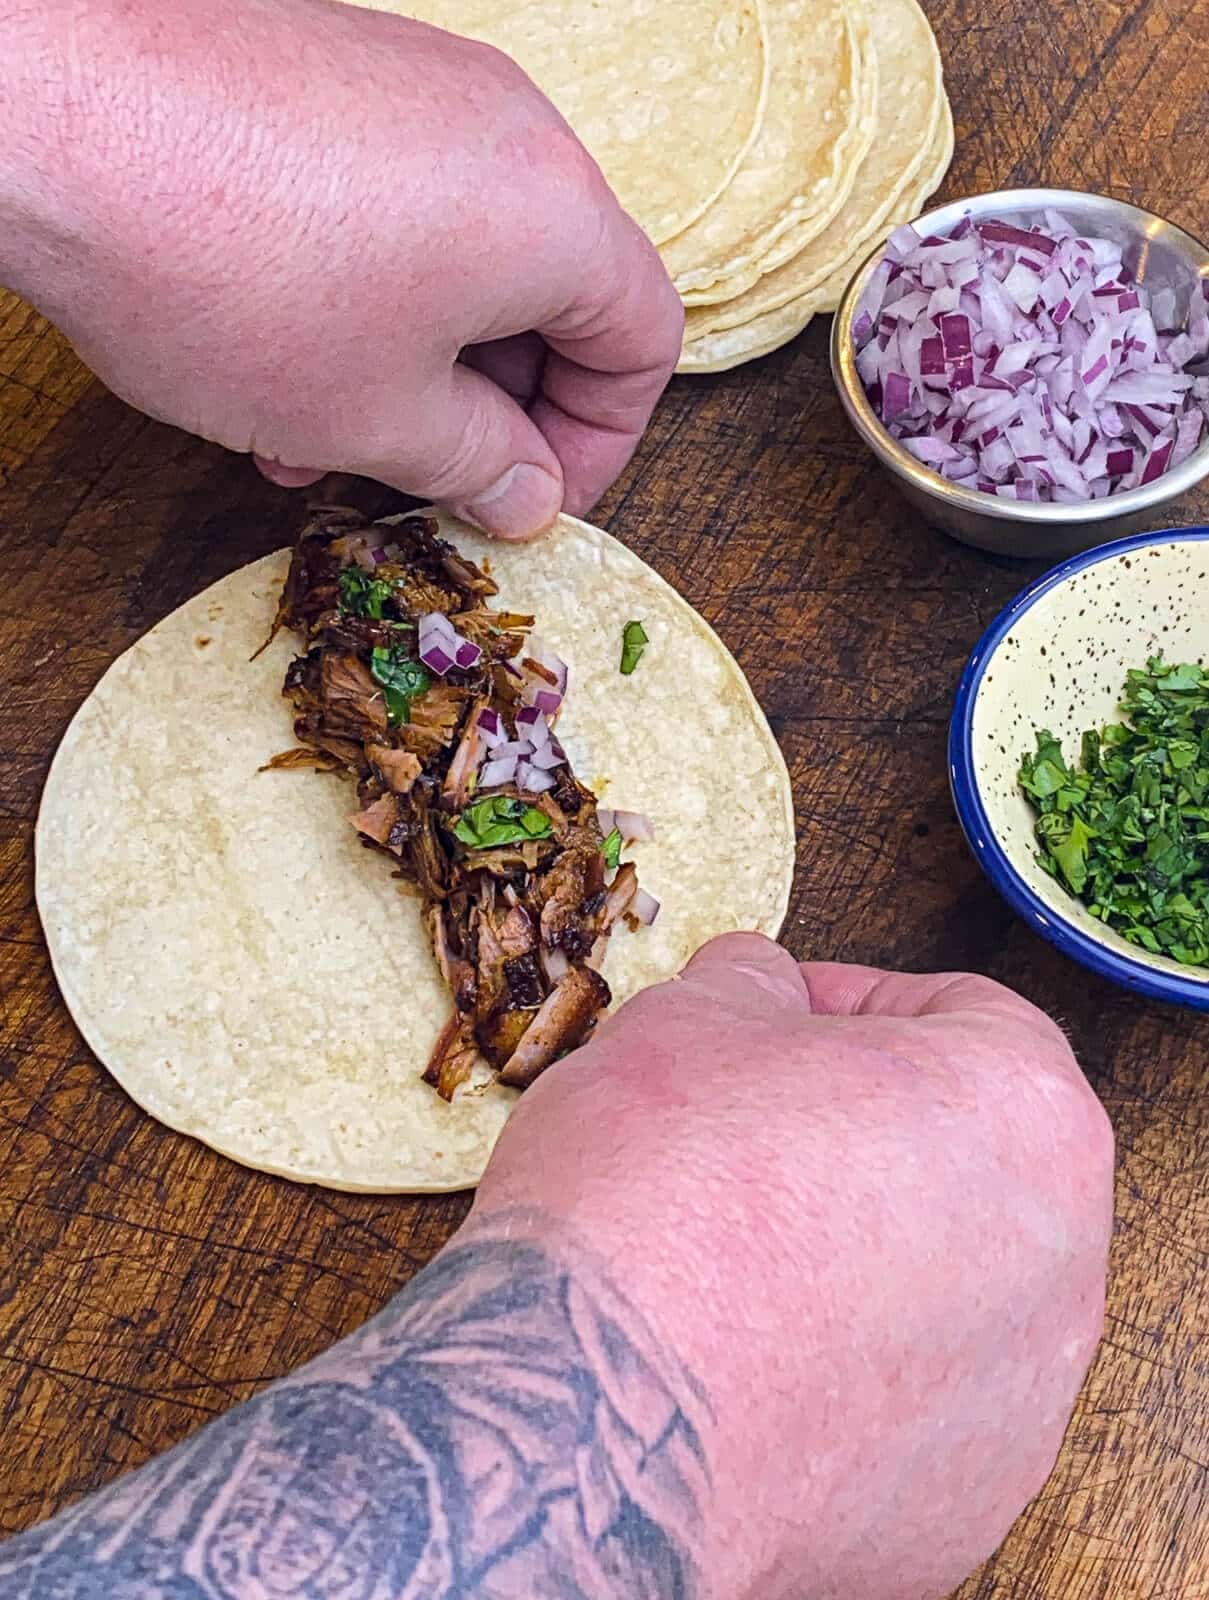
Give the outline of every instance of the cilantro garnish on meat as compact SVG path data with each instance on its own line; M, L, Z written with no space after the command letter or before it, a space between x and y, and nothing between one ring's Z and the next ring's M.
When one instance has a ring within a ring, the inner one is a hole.
M391 588L388 583L372 578L358 567L354 566L342 570L339 576L339 605L341 610L347 614L381 620L383 616L383 609L391 594Z
M537 807L504 795L493 795L474 802L464 809L453 828L454 835L463 843L474 850L550 837L553 831L550 817Z
M382 687L390 725L395 726L409 721L411 701L430 687L430 676L424 666L397 646L377 646L372 649L370 670L372 676Z
M1160 654L1128 673L1120 704L1123 721L1083 733L1078 766L1068 764L1058 741L1047 729L1036 732L1036 750L1022 760L1018 782L1037 812L1038 862L1086 905L1091 914L1140 947L1190 965L1209 966L1209 678L1197 664L1167 665Z

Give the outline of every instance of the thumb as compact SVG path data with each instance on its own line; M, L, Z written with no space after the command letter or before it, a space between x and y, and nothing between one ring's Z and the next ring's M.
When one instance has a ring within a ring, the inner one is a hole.
M431 500L487 533L503 539L527 539L549 528L562 508L564 488L562 469L548 443L524 410L489 378L457 362L450 367L445 382L419 395L411 417L412 429L395 457L369 464L364 468L380 481Z
M799 967L786 950L762 935L754 933L732 933L716 938L697 951L682 972L680 988L694 988L710 998L767 1017L770 1010L787 1006L810 1013L810 991Z
M988 977L967 973L912 974L837 963L809 962L799 968L816 1016L867 1016L902 1019L933 1018L966 1019L977 1024L1002 1043L1022 1030L1028 1038L1046 1037L1065 1054L1070 1054L1069 1044L1059 1024L1025 998Z

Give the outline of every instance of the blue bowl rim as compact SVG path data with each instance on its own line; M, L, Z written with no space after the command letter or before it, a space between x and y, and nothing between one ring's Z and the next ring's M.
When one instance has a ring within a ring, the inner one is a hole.
M948 754L950 785L957 816L972 852L998 892L1027 924L1065 954L1104 978L1137 993L1201 1010L1209 1010L1209 982L1158 971L1099 942L1053 910L1024 881L995 834L980 795L975 775L973 744L973 714L983 675L1001 642L1019 618L1039 600L1073 576L1107 560L1155 545L1189 541L1209 541L1209 526L1201 525L1131 535L1081 552L1044 573L1009 602L988 627L969 656L959 684L949 727Z

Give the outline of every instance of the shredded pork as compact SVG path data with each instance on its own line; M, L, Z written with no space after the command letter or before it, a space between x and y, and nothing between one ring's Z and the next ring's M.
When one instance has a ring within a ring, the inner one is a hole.
M358 804L350 819L367 847L387 854L423 902L423 921L454 1005L424 1076L447 1099L484 1065L506 1083L524 1088L552 1063L586 1041L611 998L597 967L611 928L632 900L638 884L632 864L607 872L595 796L577 780L564 756L552 773L553 787L540 794L476 786L485 751L478 718L483 711L496 711L513 740L526 686L552 676L527 654L530 617L490 610L495 582L439 537L436 522L419 516L394 524L370 524L353 511L321 511L298 538L276 623L300 633L305 647L287 671L283 692L293 703L300 750L286 752L269 765L338 769L355 782ZM375 675L375 650L415 656L418 620L436 609L444 612L457 632L483 650L475 667L434 676L404 703L405 721ZM493 794L535 808L545 835L470 846L454 832L467 809Z

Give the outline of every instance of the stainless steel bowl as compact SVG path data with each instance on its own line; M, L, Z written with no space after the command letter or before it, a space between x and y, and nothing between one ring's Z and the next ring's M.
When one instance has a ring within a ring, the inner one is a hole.
M1074 505L1010 501L955 485L917 461L889 435L869 403L856 367L852 325L862 293L885 250L880 243L853 277L834 316L831 344L831 368L841 402L855 429L923 517L965 543L1005 555L1059 558L1160 524L1159 509L1169 507L1209 473L1209 436L1184 463L1147 485L1102 499ZM922 233L944 234L968 214L975 219L993 217L1029 227L1047 207L1062 212L1080 231L1120 243L1135 277L1150 289L1173 288L1183 314L1193 292L1209 275L1209 248L1161 217L1109 197L1059 189L1020 189L999 191L955 201L927 212L914 223Z

